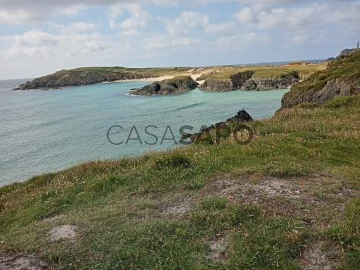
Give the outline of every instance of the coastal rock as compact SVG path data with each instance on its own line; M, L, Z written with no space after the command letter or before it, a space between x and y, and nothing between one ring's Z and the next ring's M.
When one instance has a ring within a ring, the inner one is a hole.
M232 81L229 79L221 80L223 79L207 79L199 88L202 90L212 92L227 92L235 90L233 88Z
M199 84L193 80L190 76L181 76L170 79L164 80L159 82L155 82L142 88L131 91L130 92L131 95L143 95L147 96L156 95L163 95L178 94L185 93L198 87Z
M334 61L329 63L326 70L315 73L306 80L293 87L291 91L284 95L282 102L282 108L290 108L302 103L313 103L322 104L336 97L355 95L360 94L360 51L348 55L339 57Z
M13 90L41 89L47 90L54 88L54 89L63 87L74 86L89 85L104 82L109 82L118 80L131 79L140 79L148 77L146 74L139 73L123 72L114 72L91 70L87 71L81 70L65 70L59 71L53 74L33 79L32 81L29 81Z
M251 79L255 72L253 71L244 71L246 72L241 72L230 76L230 81L231 79L233 89L241 89L244 83L250 79Z
M253 118L244 110L239 111L234 117L233 117L226 120L226 122L252 122L253 120Z
M262 90L283 89L287 88L299 82L300 77L297 72L291 72L287 74L282 75L276 78L258 78L254 77L255 71L245 71L232 75L228 78L214 78L206 79L204 83L200 87L200 89L205 91L220 92L224 92L238 90Z
M356 52L359 52L360 50L359 48L355 48L351 49L346 49L342 50L339 56L340 58L340 56L344 56L349 55Z
M257 85L254 80L250 79L245 82L244 83L241 87L240 89L243 90L255 90L257 89Z
M266 79L268 78L262 79L255 79L254 82L256 85L256 90L266 90L281 89L285 89L290 87L298 83L299 81L299 76L295 73L290 74L284 75L278 78L274 78ZM252 90L250 89L243 89L246 90Z
M240 110L235 116L230 118L225 121L227 122L219 122L208 127L204 128L198 133L190 134L186 134L181 137L181 141L182 139L184 141L189 139L192 143L196 142L200 138L205 136L206 138L211 137L210 134L212 131L224 129L225 131L230 128L233 124L239 124L253 121L253 118L244 110Z
M188 72L188 68L163 68L159 69L149 68L136 68L114 67L85 67L69 70L62 70L46 76L36 78L21 85L17 88L13 90L41 89L46 90L72 86L88 85L105 82L111 82L119 80L142 79L152 78L170 74L173 74L174 72L182 74L183 73Z

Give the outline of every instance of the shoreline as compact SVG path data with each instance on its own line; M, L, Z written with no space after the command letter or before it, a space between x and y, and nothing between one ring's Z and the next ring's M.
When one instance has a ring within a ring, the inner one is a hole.
M161 81L174 78L174 77L181 76L190 76L193 80L197 81L195 80L200 77L203 74L197 73L199 74L195 74L189 75L191 74L175 75L169 75L156 77L139 79L132 79L116 80L111 82L105 81L107 82L102 82L101 84L121 83L128 82L154 82ZM198 81L199 85L200 85L205 82L204 81L203 79L202 81Z

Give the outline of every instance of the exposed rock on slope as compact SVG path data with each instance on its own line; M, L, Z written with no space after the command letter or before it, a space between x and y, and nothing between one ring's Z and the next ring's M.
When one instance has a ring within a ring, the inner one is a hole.
M345 49L341 51L340 56L344 56L349 55L356 52L360 52L360 49L358 48L355 48L351 49Z
M282 100L282 107L287 108L295 106L302 103L315 103L322 104L338 96L347 96L360 94L360 51L338 57L336 61L330 62L328 67L325 71L321 71L313 74L305 81L293 87L293 88L289 93L285 94Z
M190 76L179 76L174 78L165 80L159 82L155 82L142 88L131 91L130 94L135 95L143 95L147 96L154 95L161 95L178 94L187 92L194 89L198 87L199 84L193 80Z
M236 90L263 90L282 89L287 88L299 82L299 74L296 72L290 72L286 74L283 74L278 77L272 78L260 77L254 76L255 72L253 71L245 71L232 75L227 78L212 78L206 79L204 83L200 87L203 91L224 92Z

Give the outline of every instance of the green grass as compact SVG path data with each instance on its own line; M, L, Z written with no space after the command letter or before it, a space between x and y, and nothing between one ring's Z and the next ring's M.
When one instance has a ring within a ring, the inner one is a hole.
M0 251L10 253L34 253L48 261L56 269L300 269L296 262L307 245L321 241L331 245L341 245L343 251L339 259L342 269L359 269L360 245L359 219L360 207L359 201L360 157L360 99L352 98L333 101L323 106L306 105L278 112L273 118L248 124L254 129L254 140L248 145L239 145L228 139L217 145L198 144L167 152L151 154L136 158L127 158L115 161L100 161L87 163L59 172L35 177L25 182L0 188ZM283 181L302 194L302 201L285 195L275 197L260 196L257 205L252 200L266 179L271 182ZM64 241L50 243L47 238L50 228L66 224L72 224L78 227L78 237L75 243ZM211 242L222 237L226 237L229 246L218 260L211 259ZM166 215L167 209L185 200L192 205L185 214ZM216 183L221 179L228 182L220 191ZM46 221L48 217L61 216L63 218ZM253 185L254 190L237 191ZM341 213L341 205L345 205L346 211Z
M322 70L326 68L326 64L322 63L324 64L298 65L272 66L236 67L214 67L208 70L212 72L205 72L199 79L206 80L223 80L230 79L231 76L236 74L240 72L249 71L253 71L255 72L253 76L254 79L267 79L278 78L294 73L298 76L303 79L318 71Z
M292 88L292 94L296 95L304 93L314 93L322 89L326 86L327 82L333 80L345 81L349 81L358 80L360 77L360 52L349 55L340 57L334 61L330 62L326 70L320 71L312 74L309 79L297 85Z

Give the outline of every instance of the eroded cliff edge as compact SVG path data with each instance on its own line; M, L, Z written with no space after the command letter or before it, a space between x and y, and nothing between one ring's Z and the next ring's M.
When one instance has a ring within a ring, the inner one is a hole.
M257 71L245 71L230 75L222 78L214 77L207 78L200 88L205 91L220 92L225 92L237 90L263 90L284 89L294 85L298 83L300 79L300 74L296 71L283 72L274 76L270 76L264 75Z
M356 51L348 55L341 55L334 61L329 63L326 70L314 73L306 80L293 87L291 91L284 95L282 102L282 108L289 108L302 103L312 103L323 104L327 101L339 96L347 96L360 94L360 51Z
M40 77L21 85L14 90L43 89L61 88L63 87L88 85L105 82L111 82L119 80L139 79L154 78L165 75L172 74L176 75L188 71L188 68L135 68L113 67L90 67L86 68L82 68L67 70L62 70L46 76Z

